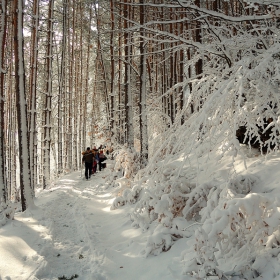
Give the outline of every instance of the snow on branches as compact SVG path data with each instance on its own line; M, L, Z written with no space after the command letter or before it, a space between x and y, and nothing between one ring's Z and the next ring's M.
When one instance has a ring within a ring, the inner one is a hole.
M269 273L265 266L273 267L274 278L280 275L280 271L275 264L278 260L280 239L278 198L256 191L257 186L266 184L259 177L246 173L248 154L258 148L257 155L264 153L268 156L280 148L279 90L280 80L279 39L279 29L273 21L262 21L257 23L221 22L217 25L214 20L202 19L204 48L198 46L197 57L193 56L184 66L189 69L194 69L198 58L203 60L203 71L198 75L188 76L184 81L185 106L165 132L157 135L156 143L152 143L153 153L149 155L149 163L140 176L134 176L133 188L128 188L114 201L114 207L119 207L127 203L134 204L134 208L131 214L132 225L150 233L144 255L156 255L169 250L178 238L195 237L182 258L185 265L184 272L199 280L211 276L226 279L237 276L242 279L253 279L261 275L266 279L274 279L264 276ZM128 165L134 160L125 161L125 152L121 152L116 165L127 172L125 178L130 178L134 168ZM236 169L236 160L243 161L243 174Z
M183 273L188 274L196 279L206 279L209 275L225 279L235 276L250 279L256 278L260 275L266 275L267 271L263 265L264 258L267 264L269 258L276 258L279 254L280 234L279 222L280 216L278 197L273 197L268 193L257 193L256 189L264 183L259 176L247 174L238 174L233 170L227 173L223 160L217 152L206 152L210 146L201 144L201 150L196 152L193 156L185 157L178 154L171 156L163 161L155 163L139 180L133 182L133 187L124 190L114 203L115 208L127 203L134 204L134 208L130 216L133 226L149 232L145 250L142 252L144 256L155 255L168 251L176 241L181 238L189 239L194 235L193 243L186 246L187 250L182 256L182 263L184 263ZM213 156L216 163L216 169L221 171L211 175L206 169L207 165L207 157L211 163ZM195 158L201 161L197 168L191 163ZM239 156L239 160L241 163L243 158ZM266 260L264 256L270 256Z
M116 171L120 171L123 173L123 177L128 179L133 177L136 173L137 169L139 169L139 158L137 157L137 153L130 148L125 145L122 149L117 152L116 159L115 169Z
M207 207L200 212L201 216L202 227L197 229L195 233L196 241L194 248L196 255L195 259L187 259L184 273L189 273L203 278L207 275L217 275L234 276L238 275L250 279L255 278L262 273L263 265L261 265L260 258L263 259L263 253L270 257L279 255L279 225L280 213L277 206L279 201L265 194L250 193L251 188L257 182L257 178L253 176L243 176L230 181L226 187L221 186L214 191L208 198ZM211 213L208 209L212 209Z

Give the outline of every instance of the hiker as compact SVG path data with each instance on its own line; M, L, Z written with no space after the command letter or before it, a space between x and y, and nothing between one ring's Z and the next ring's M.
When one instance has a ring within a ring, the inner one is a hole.
M82 162L85 163L85 176L87 180L91 177L92 172L93 158L94 157L92 152L89 146L85 152L83 152L83 155Z

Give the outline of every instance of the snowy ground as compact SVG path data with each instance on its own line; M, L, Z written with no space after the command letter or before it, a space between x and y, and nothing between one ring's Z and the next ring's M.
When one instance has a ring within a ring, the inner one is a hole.
M80 171L70 174L57 181L50 190L43 191L38 194L35 202L36 208L23 213L17 213L14 220L7 223L4 227L0 228L0 280L66 279L103 280L159 279L163 280L178 279L185 279L172 263L176 259L180 256L180 252L186 243L185 239L180 240L167 252L156 257L152 256L145 258L143 254L148 233L142 233L140 229L132 228L128 217L129 206L115 210L110 210L111 203L115 196L114 192L109 192L102 189L105 174L110 171L106 169L95 175L90 181L82 180Z
M107 169L98 173L89 181L83 180L80 172L74 172L60 179L53 184L50 189L37 193L35 203L36 207L28 210L24 213L16 213L15 218L0 229L0 280L67 280L71 279L90 280L187 280L194 279L189 275L183 274L187 259L195 259L194 245L195 241L194 234L179 239L172 245L171 249L156 256L150 255L146 258L147 241L155 229L156 222L145 232L138 228L133 228L130 218L130 214L134 206L129 204L115 210L111 210L112 203L120 189L119 187L107 187L105 179L110 172L110 163ZM231 172L252 178L256 178L256 182L248 194L238 194L227 200L228 204L238 201L244 201L246 207L251 211L247 219L257 219L254 223L256 235L251 234L252 240L247 238L246 245L259 248L260 252L253 252L257 257L255 263L249 269L253 268L262 274L255 279L263 279L267 280L280 279L279 259L275 247L280 251L278 244L271 246L261 246L253 239L266 228L267 232L264 240L270 244L275 238L280 241L280 232L276 231L279 224L280 214L279 208L280 194L279 187L280 157L279 153L263 157L257 152L253 151L247 154L247 170L242 157L238 156L233 164L230 156L218 160L216 156L212 159L203 160L200 165L200 176L193 175L194 169L189 167L184 174L188 178L192 178L197 185L214 180L223 182ZM228 272L244 261L243 255L248 253L243 250L245 254L238 253L237 258L229 257L223 262L224 255L217 255L223 269ZM223 218L227 210L221 200L221 207L217 206L207 221L212 221L214 216ZM258 217L260 207L257 202L261 197L266 203L268 216ZM175 170L179 170L181 163L175 160L170 163L174 165ZM217 222L213 222L213 229L217 228ZM261 230L257 230L258 218ZM206 279L218 279L216 275ZM234 280L245 279L235 276ZM198 224L190 221L193 225Z

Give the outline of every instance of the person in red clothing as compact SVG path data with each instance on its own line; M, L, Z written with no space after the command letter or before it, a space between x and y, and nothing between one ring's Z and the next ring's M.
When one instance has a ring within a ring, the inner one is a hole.
M96 173L97 169L97 164L98 162L97 157L97 153L98 151L94 145L93 151L92 149L93 157L93 161L92 170L92 174Z

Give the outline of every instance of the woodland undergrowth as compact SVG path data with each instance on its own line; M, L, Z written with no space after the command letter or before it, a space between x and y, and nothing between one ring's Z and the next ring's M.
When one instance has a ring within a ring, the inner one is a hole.
M280 215L278 199L266 193L255 192L256 187L266 183L256 176L248 173L236 172L235 167L236 159L242 160L246 171L248 154L252 151L252 145L258 143L258 156L264 161L266 155L279 151L279 122L278 113L279 95L276 91L279 87L278 66L272 55L274 51L272 46L271 52L262 53L250 60L241 60L229 69L224 69L222 76L207 74L199 80L193 81L193 94L189 96L188 104L166 134L165 138L149 158L149 163L145 169L133 174L132 169L137 170L132 156L122 159L125 151L116 157L118 170L121 165L130 182L127 188L123 189L113 203L112 210L127 204L133 204L131 216L132 225L150 233L145 250L145 256L156 255L168 251L178 239L185 238L195 243L186 246L186 251L182 255L183 273L195 279L206 279L212 275L221 279L259 279L266 273L265 267L270 263L273 279L280 275L280 269L275 265L280 257L280 232L279 223ZM182 115L188 115L190 104L196 104L202 108L189 116L182 126L181 122ZM235 131L244 126L243 144L238 141ZM201 105L201 96L203 96L203 105Z
M194 237L195 243L181 257L184 274L188 274L196 279L206 279L213 274L222 279L233 279L227 277L240 277L238 279L251 279L256 278L262 274L263 263L265 256L277 258L280 251L280 230L279 225L280 213L277 199L266 194L254 192L254 188L259 184L263 184L257 176L249 175L231 174L227 181L220 177L214 178L207 178L200 183L195 179L199 174L194 166L184 165L182 161L183 166L178 174L178 163L172 161L164 164L160 161L139 180L136 175L130 186L124 189L120 195L114 201L111 210L126 204L134 205L131 216L132 226L151 232L146 245L145 256L156 255L168 251L177 239ZM230 267L226 264L235 262L235 267Z

